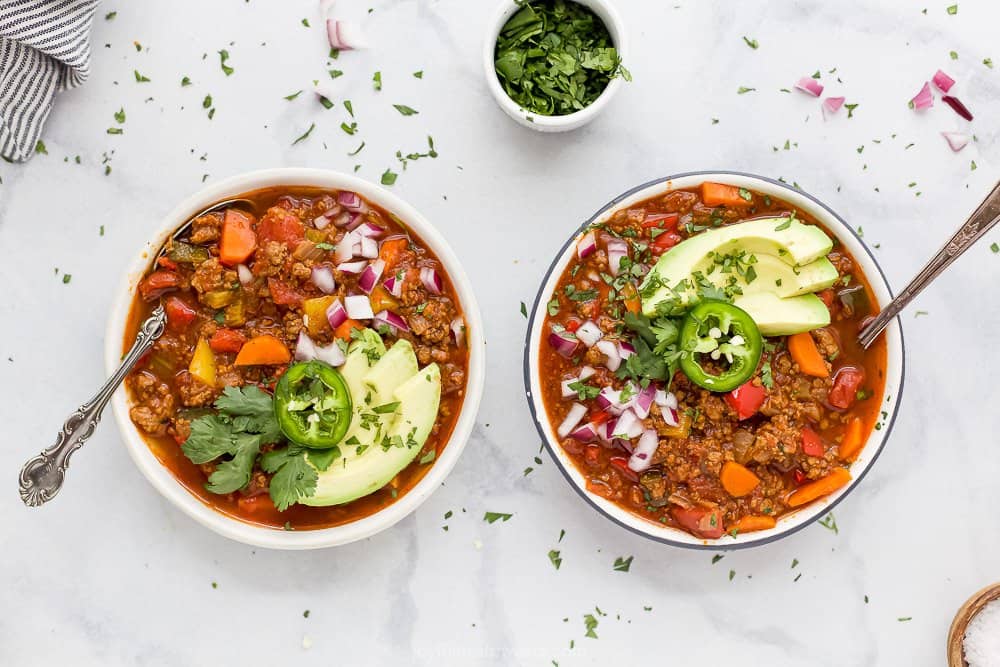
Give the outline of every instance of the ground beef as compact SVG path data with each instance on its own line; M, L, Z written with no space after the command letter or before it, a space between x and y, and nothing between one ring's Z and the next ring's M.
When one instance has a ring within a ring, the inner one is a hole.
M206 244L219 240L221 235L221 228L223 220L223 213L215 212L200 216L192 222L192 232L190 238L190 242L194 244Z
M174 398L168 385L155 377L152 373L142 371L133 374L127 379L135 400L135 404L130 410L130 418L145 431L153 435L165 435L169 419L174 409Z
M267 241L259 250L256 255L256 260L253 265L253 271L255 275L264 276L272 276L280 274L283 271L289 256L289 250L285 245L276 241Z
M230 283L224 282L225 269L217 258L211 258L198 265L197 269L191 279L191 285L200 295L207 292L216 291L226 288Z
M450 324L454 316L454 311L450 303L443 300L433 300L428 302L423 311L411 316L409 322L412 332L425 343L435 345L448 342L450 334Z
M175 385L180 395L182 405L189 407L201 407L210 405L221 392L217 387L208 385L198 378L185 370L177 374L175 378Z

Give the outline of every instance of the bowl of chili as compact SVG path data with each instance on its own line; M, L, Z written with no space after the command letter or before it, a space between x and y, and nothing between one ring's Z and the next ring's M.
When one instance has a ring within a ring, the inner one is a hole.
M627 57L628 47L624 25L613 3L608 0L532 0L523 3L503 0L488 25L483 47L483 64L487 85L496 102L507 115L522 126L541 132L564 132L578 128L590 122L605 109L630 75L623 63Z
M472 430L483 388L485 343L480 313L470 284L455 254L435 227L414 208L383 189L355 177L319 169L282 168L257 171L225 179L189 197L168 214L128 266L107 324L105 362L110 373L133 340L138 324L159 304L167 311L166 331L112 399L115 417L130 457L156 490L190 517L225 537L256 546L283 549L310 549L349 543L385 530L416 509L443 481L457 461ZM193 225L175 238L175 231L200 211L238 197L244 201L195 218Z
M855 339L860 326L892 298L887 281L875 258L848 224L820 200L775 180L736 172L694 172L658 179L629 190L605 205L571 235L549 268L531 310L523 363L528 404L541 437L571 486L598 512L630 531L675 546L716 549L752 547L789 535L824 516L858 484L878 458L894 423L904 380L904 346L898 318L867 351Z

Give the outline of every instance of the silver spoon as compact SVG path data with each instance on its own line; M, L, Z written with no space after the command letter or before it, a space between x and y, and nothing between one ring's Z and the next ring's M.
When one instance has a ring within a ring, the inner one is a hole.
M893 319L928 285L956 259L981 238L1000 221L1000 181L996 186L952 237L931 259L899 295L894 298L890 303L859 332L858 339L863 348L868 348Z
M116 390L138 361L164 332L166 321L164 308L160 303L140 326L135 341L118 368L91 399L82 405L67 418L54 444L26 462L19 473L19 491L22 501L29 506L39 506L52 499L62 487L71 455L86 443L96 429L104 409ZM237 198L216 203L188 219L158 251L157 258L164 254L169 243L186 233L196 218L219 209L239 204L254 206L249 200Z

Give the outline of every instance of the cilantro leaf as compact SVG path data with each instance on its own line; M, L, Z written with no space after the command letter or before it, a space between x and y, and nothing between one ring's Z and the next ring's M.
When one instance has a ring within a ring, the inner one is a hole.
M283 449L270 451L261 457L261 467L265 472L274 473L269 485L269 493L277 509L283 511L303 497L309 497L315 493L318 477L316 470L308 463L303 453L303 448L291 446Z

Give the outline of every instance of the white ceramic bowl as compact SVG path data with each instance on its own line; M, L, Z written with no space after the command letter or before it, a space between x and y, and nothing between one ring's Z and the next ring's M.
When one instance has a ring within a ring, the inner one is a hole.
M544 326L546 304L568 263L575 258L576 243L586 228L609 217L616 211L670 190L695 186L705 181L721 182L750 189L779 198L808 213L827 227L859 263L882 307L889 302L892 296L885 277L873 256L848 224L817 199L777 181L753 175L733 172L695 172L662 178L637 187L621 195L603 207L574 233L559 252L544 280L531 312L524 358L525 384L529 406L540 434L564 475L584 499L608 518L633 532L672 545L716 550L742 548L763 544L795 532L828 512L860 482L881 452L894 423L902 389L904 373L904 345L898 317L886 330L887 354L886 382L882 408L883 416L850 469L853 478L851 483L830 495L781 518L773 529L710 540L701 539L679 529L642 519L611 502L586 490L586 480L560 445L553 424L547 419L539 384L539 352Z
M137 284L149 266L151 260L168 236L195 213L218 201L261 188L276 186L311 186L323 188L352 190L396 215L431 248L443 264L456 290L466 321L470 353L466 395L460 415L447 446L417 485L391 505L369 516L344 525L318 530L288 531L245 523L215 511L189 492L153 454L129 416L129 400L123 387L112 399L114 413L127 450L142 473L161 494L196 521L224 536L250 545L281 549L312 549L344 544L368 537L388 528L412 512L437 489L454 466L462 452L473 428L483 389L485 369L485 340L481 315L469 281L457 258L445 240L429 221L412 207L382 188L355 177L325 170L297 168L278 168L252 172L226 179L203 189L185 200L166 216L131 262L117 293L108 323L105 344L105 363L109 376L117 367L121 358L127 318Z
M560 116L544 116L523 108L509 97L500 83L494 64L497 39L504 25L520 7L512 0L502 0L488 26L483 46L483 66L488 87L497 103L508 116L523 126L537 131L550 133L570 131L588 123L604 110L623 84L622 76L616 76L592 104L577 112ZM628 66L628 45L623 23L611 0L574 0L593 11L606 27L623 63Z

